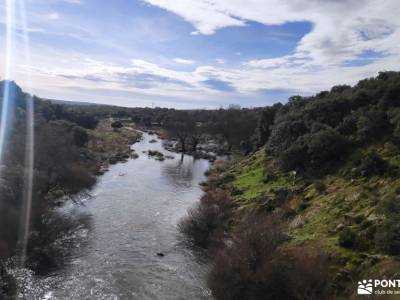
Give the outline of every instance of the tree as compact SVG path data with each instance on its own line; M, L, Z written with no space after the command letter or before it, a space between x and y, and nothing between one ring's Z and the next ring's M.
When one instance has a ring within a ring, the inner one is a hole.
M82 147L83 146L88 142L89 138L89 137L85 129L79 126L74 126L73 129L73 135L75 142L75 143L78 147Z
M111 123L111 126L115 132L118 128L119 129L123 127L123 124L119 121L115 121Z
M249 142L252 136L257 125L257 116L255 112L249 109L242 109L236 106L231 106L227 109L220 109L216 111L214 117L212 121L212 129L211 129L214 134L219 135L223 138L227 145L227 151L231 152L233 147L240 148L241 142Z
M180 146L180 151L183 153L187 151L186 146L187 140L192 132L193 133L196 125L193 119L187 111L177 111L166 121L165 126L170 135L175 137L179 140Z
M269 107L267 107L262 110L255 133L254 137L256 146L259 147L263 146L268 140L271 133L272 127L274 123L276 113L282 106L283 105L279 103Z

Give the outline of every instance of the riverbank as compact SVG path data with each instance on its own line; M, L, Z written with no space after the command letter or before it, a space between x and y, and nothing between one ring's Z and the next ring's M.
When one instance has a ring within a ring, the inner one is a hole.
M131 123L125 124L122 128L114 129L111 125L115 120L111 118L100 120L96 128L92 130L88 130L89 136L89 140L87 146L88 157L95 163L94 166L97 174L100 175L108 168L110 164L116 164L114 163L125 161L130 158L136 158L139 154L134 153L134 150L132 150L131 145L137 142L141 139L142 134L133 128Z

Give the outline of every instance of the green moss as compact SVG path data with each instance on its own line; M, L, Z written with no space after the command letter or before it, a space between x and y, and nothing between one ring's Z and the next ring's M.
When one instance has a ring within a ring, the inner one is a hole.
M290 182L290 176L280 173L271 166L270 162L266 157L263 151L259 151L250 158L244 160L228 171L236 176L235 180L232 182L233 190L238 190L242 191L239 198L234 195L236 199L252 200L264 194L272 194L274 190L282 188L293 188L293 186ZM268 178L268 180L264 179Z

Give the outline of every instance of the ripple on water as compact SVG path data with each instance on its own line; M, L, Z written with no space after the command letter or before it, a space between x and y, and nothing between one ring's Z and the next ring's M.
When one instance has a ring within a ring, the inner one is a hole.
M92 192L93 198L86 200L84 208L70 207L66 211L82 217L86 216L90 225L86 231L82 230L74 233L87 241L79 244L77 248L72 250L71 259L65 268L45 277L39 277L26 270L20 281L20 292L28 299L134 299L143 300L212 299L210 292L206 287L205 278L207 267L202 256L193 252L182 243L176 225L186 213L187 209L199 199L202 193L198 184L205 179L204 172L210 167L206 160L195 160L191 157L169 152L162 148L162 143L148 143L155 137L144 134L142 140L133 146L140 157L122 164L113 165L107 173L100 177L97 185ZM141 151L156 150L175 158L160 162L148 157ZM164 257L156 256L159 252L163 253Z

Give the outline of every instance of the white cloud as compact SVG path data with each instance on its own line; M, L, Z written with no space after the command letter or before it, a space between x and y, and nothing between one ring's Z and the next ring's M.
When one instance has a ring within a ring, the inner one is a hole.
M248 61L243 64L245 66L256 68L262 68L266 69L275 68L279 67L286 66L289 64L291 57L289 56L282 56L284 57L271 58L267 59L253 60Z
M225 64L226 63L225 59L219 58L218 58L215 60L217 64Z
M83 1L81 0L62 0L65 2L72 4L82 5L83 3Z
M217 29L233 26L245 26L247 21L254 21L268 25L279 25L287 22L306 21L313 23L313 27L310 33L306 34L297 46L295 53L306 55L317 64L337 64L354 58L364 51L371 50L392 53L394 48L398 49L400 25L400 6L397 0L388 0L384 1L374 0L301 0L286 1L276 0L184 0L180 1L168 0L143 0L148 3L168 10L182 17L189 22L196 28L195 32L203 34L213 34Z
M195 61L186 59L180 58L174 58L173 61L179 64L190 65L194 64L194 62Z
M184 0L180 1L172 0L144 0L148 3L168 10L176 14L181 16L186 20L191 23L197 28L199 33L206 34L213 34L218 29L228 26L244 26L245 22L235 17L229 16L231 15L222 9L221 11L215 4L214 1L200 0L201 1L193 0ZM197 34L195 30L192 34Z
M47 18L48 17L50 20L57 20L61 17L60 16L57 12L55 12L48 14Z
M307 21L312 24L311 31L302 37L290 55L249 60L234 69L201 67L197 68L195 73L208 77L214 77L227 82L239 93L248 94L267 89L285 89L307 94L328 88L336 84L354 84L360 79L376 75L381 70L399 69L400 55L400 8L398 0L295 0L291 1L271 0L184 0L180 1L168 0L143 0L148 3L162 8L179 15L195 27L193 34L212 34L221 28L235 26L245 26L249 20L267 25L279 25L289 22ZM369 60L369 64L361 66L345 64L360 57L368 51L379 53L379 56ZM222 65L220 60L215 62ZM236 53L239 57L242 53Z

